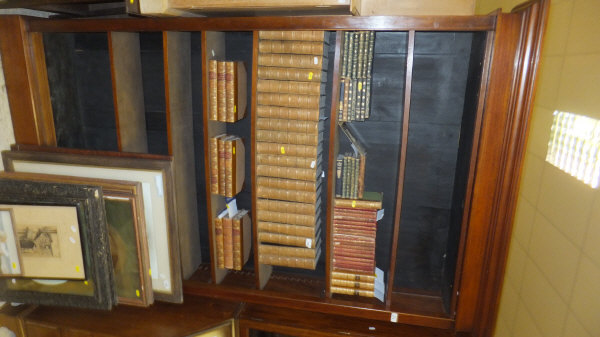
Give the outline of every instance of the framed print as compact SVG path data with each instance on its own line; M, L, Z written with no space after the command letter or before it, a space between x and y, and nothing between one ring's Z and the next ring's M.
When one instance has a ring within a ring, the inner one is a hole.
M0 276L17 276L22 274L21 261L21 257L18 243L14 228L15 221L12 209L8 208L0 208Z
M67 213L66 210L74 210L78 223L78 228L69 227L66 233L57 230L55 234L59 244L63 243L57 237L66 234L71 245L78 235L83 258L83 269L85 273L85 280L73 281L54 279L40 279L6 278L0 280L0 299L7 301L36 304L70 306L100 309L110 309L116 302L116 295L113 287L114 281L102 191L101 187L93 186L40 182L2 176L0 180L0 203L3 208L9 207L14 210L24 207L42 207L47 208L41 212L47 216L57 214L61 216ZM48 287L60 285L69 282L81 282L89 289L83 289L80 293L58 293L34 291L30 289L19 289L14 287L21 279ZM50 260L47 237L41 242L42 252L37 252ZM15 212L15 228L19 228L19 215ZM29 213L24 213L27 220L36 221ZM45 235L54 231L41 229L40 234ZM49 223L55 223L59 222L50 219L46 217ZM59 246L60 254L67 248ZM57 213L46 213L51 209L55 209ZM50 245L54 253L55 246ZM24 263L23 270L27 269Z
M146 231L142 190L141 183L135 182L51 175L26 173L0 172L0 176L19 178L33 181L56 182L72 184L84 184L102 187L108 230L111 254L115 276L115 286L119 304L146 306L152 304L154 299L152 290L150 274L150 266L146 236ZM76 283L68 283L73 288L86 290L87 286L76 288ZM38 284L30 284L31 289L40 288ZM53 291L67 287L51 287Z
M75 206L17 205L0 204L0 209L10 209L14 216L14 225L21 254L23 271L21 276L28 278L55 279L76 279L81 280L85 279L85 272L82 245L80 239L78 214Z
M9 171L64 175L80 177L132 181L141 182L144 206L144 214L146 221L146 230L150 261L150 266L154 298L158 300L181 303L183 299L177 224L175 220L175 202L173 192L172 161L168 159L155 159L159 156L142 155L138 157L123 154L115 155L102 155L84 152L77 153L59 152L25 151L6 151L2 153L5 169Z

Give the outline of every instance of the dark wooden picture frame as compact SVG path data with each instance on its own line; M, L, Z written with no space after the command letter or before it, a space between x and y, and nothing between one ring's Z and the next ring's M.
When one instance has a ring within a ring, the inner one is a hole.
M12 279L6 279L0 282L0 298L6 301L50 305L72 306L99 309L110 309L116 302L116 294L114 288L113 270L105 216L102 189L99 187L93 186L38 182L16 178L0 177L0 203L6 204L52 206L72 206L76 207L83 253L86 278L90 280L89 285L94 288L92 296L65 293L61 294L23 290L11 289Z
M110 213L106 204L108 200L117 199L129 205L132 217L131 230L134 237L124 242L130 250L135 250L137 263L137 282L139 282L139 289L131 289L119 286L119 269L114 267L115 273L116 290L119 304L124 304L145 307L153 303L154 299L150 274L150 266L144 213L144 207L141 183L136 182L88 178L28 173L6 172L0 172L0 177L17 178L45 182L91 185L102 187L110 240L113 240L109 229L115 225L110 223ZM124 259L114 251L111 244L111 252L113 256L113 268L115 263L114 258L116 253L119 261ZM127 297L121 293L130 293Z
M100 151L86 151L57 148L40 148L36 151L7 151L1 153L6 171L16 171L15 162L56 165L60 168L78 168L77 176L91 178L100 178L97 176L86 173L86 169L122 170L142 173L146 171L161 177L162 185L153 181L163 195L164 205L154 205L154 207L164 206L166 239L167 251L154 251L149 241L149 252L151 261L154 256L168 254L169 268L169 275L163 274L165 280L152 279L154 299L168 302L181 303L183 299L182 281L178 229L176 218L172 162L170 157L138 154L123 154L115 155ZM165 285L164 281L168 282L170 292L156 290L156 286L159 281ZM133 181L140 182L142 178L126 178L119 176L119 180ZM151 231L152 227L147 220L147 231ZM156 276L157 271L153 269L152 274ZM62 172L60 174L73 174ZM30 173L41 173L38 171Z

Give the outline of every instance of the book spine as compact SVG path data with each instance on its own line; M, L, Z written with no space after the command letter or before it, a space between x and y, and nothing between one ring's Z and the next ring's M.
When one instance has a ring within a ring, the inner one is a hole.
M218 72L217 65L218 61L214 60L209 60L209 102L210 106L209 111L209 119L214 121L218 121Z
M237 94L235 89L235 74L236 70L235 63L231 61L225 61L226 75L226 121L231 123L236 121L236 114L235 109Z
M349 78L347 76L344 81L344 87L343 106L342 117L342 121L348 121L348 110L350 103L351 105L350 90L351 82Z
M347 77L348 61L348 45L349 45L348 41L350 32L345 31L344 34L344 38L342 48L343 51L342 56L342 70L341 77L343 78Z
M364 192L364 181L366 166L366 156L362 154L359 158L359 162L358 183L358 189L357 198L363 198Z
M325 37L325 31L259 31L259 39L264 40L284 40L301 41L305 41L326 42Z
M277 166L263 165L256 165L256 176L263 176L270 177L285 178L294 177L295 179L313 182L317 180L317 169L311 169L288 167Z
M376 210L382 208L382 201L359 200L339 198L334 199L334 207L346 208L353 209L351 208L364 209L372 209Z
M258 199L256 208L258 210L279 211L283 209L290 213L299 214L310 215L314 215L318 207L314 204L292 202L273 200L262 199Z
M311 109L320 109L320 96L308 95L302 95L282 93L283 94L275 93L271 93L257 92L257 103L260 105L268 105L286 107L304 108Z
M317 186L316 182L312 182L299 180L283 179L260 176L257 178L256 185L258 186L270 188L276 188L301 191L314 192L317 190Z
M335 293L339 294L356 296L369 297L374 297L374 291L361 289L352 288L348 288L335 286L331 286L330 289L331 293Z
M324 55L324 45L322 42L304 41L287 41L267 40L259 41L259 53L275 53L296 54L319 55Z
M368 290L373 291L374 289L374 282L366 282L354 281L342 279L338 279L332 278L331 283L331 285L337 287L341 287L351 289Z
M310 134L318 134L321 130L323 124L319 122L307 121L291 120L272 118L258 118L256 124L256 128L259 130L268 130L288 132L296 132Z
M331 275L332 279L345 280L368 283L374 283L376 277L374 273L367 274L353 273L337 271L332 271Z
M233 140L224 140L225 174L225 197L234 197L234 173L233 166L234 168L233 161Z
M256 142L256 154L262 154L285 155L290 156L301 157L316 158L318 154L318 147L314 146L303 145L299 145L280 143L276 143Z
M242 270L242 246L241 225L241 221L239 217L235 217L232 221L232 230L233 252L233 270Z
M263 232L258 232L258 238L260 242L272 243L290 246L304 247L309 248L315 248L315 240L311 237L306 237L275 233ZM227 256L226 258L226 265L227 263Z
M349 156L344 156L343 169L343 188L342 197L346 198L349 194L348 195L349 185Z
M301 157L286 156L265 154L260 154L256 156L256 165L265 165L278 166L300 168L314 168L316 165L316 161L311 158Z
M342 193L342 179L343 159L343 155L338 155L336 162L336 172L335 191L336 197L341 197Z
M226 86L226 67L225 62L221 61L217 61L217 108L218 120L222 122L226 122L227 118L227 109Z
M315 236L315 228L313 227L300 225L288 224L284 224L265 221L258 221L258 228L259 232L263 232L283 234L288 235L294 236L313 237Z
M258 220L260 221L280 223L282 224L299 225L294 227L305 226L314 227L316 224L316 219L315 215L306 215L283 212L270 211L264 210L257 210ZM305 235L303 234L287 233L285 234L300 235ZM285 233L280 231L274 231L280 233Z
M211 193L215 194L219 194L219 166L218 164L219 160L218 143L217 138L213 137L210 140L209 148L210 158L210 185Z
M372 67L374 55L374 51L375 31L369 31L369 40L367 60L366 73L367 80L366 81L366 88L365 111L365 118L370 118L370 107L371 89Z
M314 108L310 109L289 107L258 105L256 111L258 117L273 118L294 120L311 121L319 121L321 114L320 108Z
M272 199L286 201L290 201L308 203L315 203L317 196L316 192L296 191L286 190L284 189L268 188L257 186L257 197L262 198Z
M285 93L307 95L315 95L320 96L322 87L321 83L315 82L284 81L274 80L269 80L259 79L257 82L257 90L260 92L281 93Z
M340 81L340 90L338 106L338 121L343 121L344 101L344 94L345 82L343 78Z
M363 249L359 250L347 248L337 248L337 247L333 250L333 254L334 258L348 257L353 258L372 259L370 260L374 259L374 249L372 250L367 250Z
M287 256L268 254L259 254L259 260L261 264L265 264L281 266L294 268L298 268L309 269L314 270L316 266L316 258L301 258L297 257Z
M316 256L316 249L310 248L295 247L277 246L264 244L260 244L258 249L259 255L267 255L282 256L302 258L310 259L314 260Z
M233 269L233 236L232 219L227 217L222 218L223 228L224 253L224 267L228 269Z
M258 63L259 66L279 67L295 68L314 69L320 71L325 65L323 56L319 55L308 55L286 54L263 53L259 54Z
M224 259L224 240L222 220L223 219L217 218L214 219L215 233L215 238L217 257L217 268L225 268Z
M265 142L280 143L284 143L298 145L304 145L317 146L320 141L320 134L310 134L294 132L273 131L269 130L256 130L256 141Z
M287 81L298 81L317 82L321 82L326 78L322 76L322 72L311 69L294 68L272 67L267 67L259 66L257 70L258 79L265 79Z
M218 181L220 194L223 195L226 193L226 168L225 161L226 157L225 152L225 143L223 139L225 137L221 137L217 139L218 155L218 171L219 177Z
M353 157L354 166L353 169L353 186L352 184L353 190L353 194L352 192L353 198L357 198L358 196L358 184L359 164L359 158L355 157Z

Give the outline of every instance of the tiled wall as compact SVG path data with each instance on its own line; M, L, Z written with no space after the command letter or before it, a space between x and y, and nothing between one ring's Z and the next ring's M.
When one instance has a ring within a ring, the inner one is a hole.
M506 273L495 337L534 337L585 337L600 336L600 189L592 189L545 161L554 110L559 110L600 119L600 0L552 0L550 14L542 55L537 92L528 141ZM492 1L478 0L477 13L486 13L498 7L508 11L520 1Z

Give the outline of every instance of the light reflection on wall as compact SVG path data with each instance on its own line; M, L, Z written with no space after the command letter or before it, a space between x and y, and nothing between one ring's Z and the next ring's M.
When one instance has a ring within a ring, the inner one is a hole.
M556 110L554 116L546 161L552 164L593 188L597 188L600 184L600 121L592 118L571 113Z

